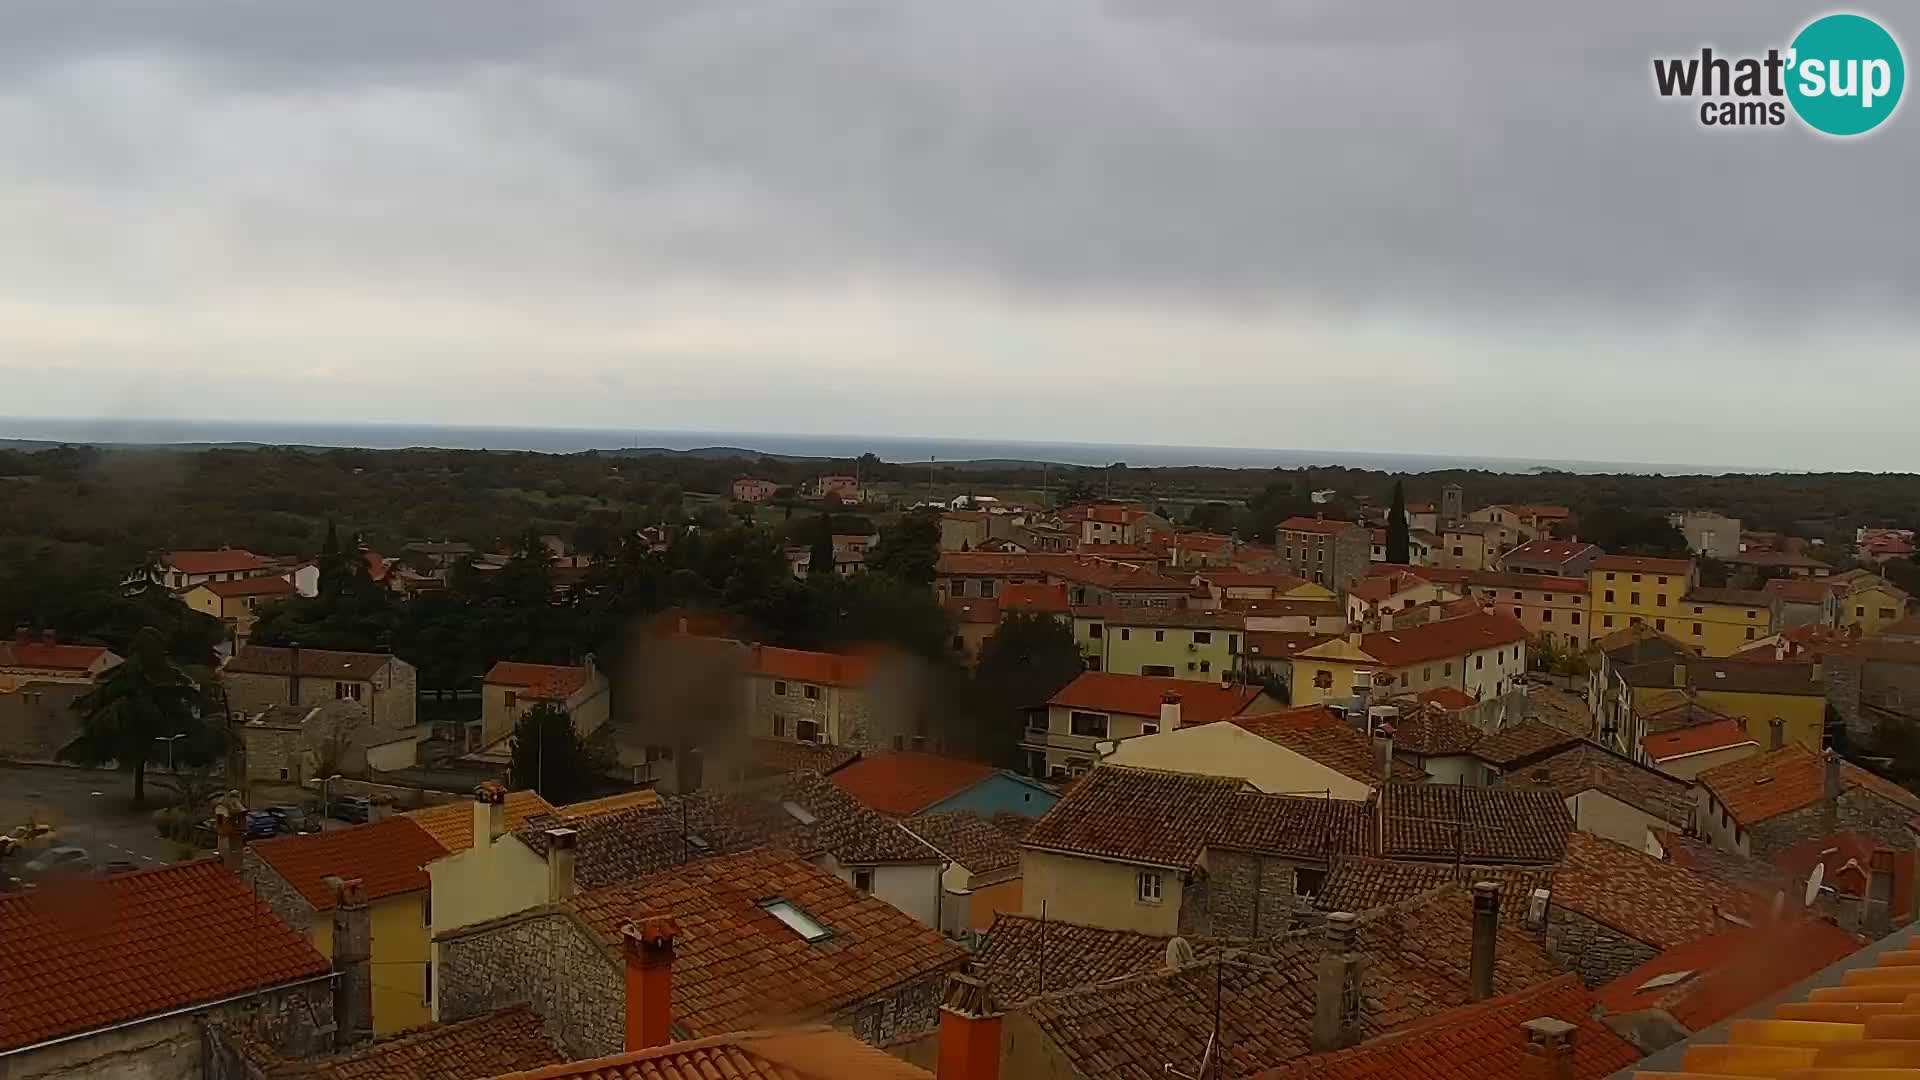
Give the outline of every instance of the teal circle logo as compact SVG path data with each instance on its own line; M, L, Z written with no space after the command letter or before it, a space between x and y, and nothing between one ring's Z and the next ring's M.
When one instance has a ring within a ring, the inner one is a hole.
M1816 20L1801 30L1791 44L1787 93L1794 110L1805 123L1824 134L1849 137L1870 131L1886 120L1897 108L1904 85L1904 64L1898 42L1874 20L1854 14L1832 14Z

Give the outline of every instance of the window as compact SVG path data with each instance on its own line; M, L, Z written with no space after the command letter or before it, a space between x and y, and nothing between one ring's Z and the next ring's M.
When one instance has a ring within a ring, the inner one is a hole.
M817 740L818 732L818 723L810 720L798 720L795 726L795 737L799 740L805 742L813 742Z
M1701 636L1703 633L1703 624L1695 621L1692 625L1691 633L1695 636Z
M1666 607L1668 603L1668 595L1664 593L1656 593L1656 606L1661 607Z
M356 682L336 682L335 687L336 700L347 700L358 701L362 700L364 684ZM515 703L515 695L510 690L507 694L507 707L512 708Z
M1614 624L1614 615L1608 614L1603 616L1603 628L1611 628Z
M1168 665L1143 665L1140 673L1145 676L1170 677L1175 675L1174 667Z
M1463 551L1463 547L1457 545L1452 548L1452 555L1456 557L1462 557L1464 553Z
M1554 612L1551 610L1547 610L1542 613L1541 619L1542 623L1551 623L1553 620L1553 616ZM1577 615L1575 617L1577 620Z
M1581 621L1581 615L1578 611L1570 613L1570 622L1574 625L1579 625Z
M873 892L875 870L871 868L861 867L853 869L853 885L860 892L869 894Z
M1631 581L1637 583L1642 581L1642 576L1638 574L1631 575Z
M1482 654L1475 657L1475 670L1481 670L1484 666L1484 655Z
M786 720L785 716L777 713L772 716L772 729L774 737L780 737L784 738L786 735Z
M1641 616L1630 616L1629 623L1632 626L1638 626L1643 624L1644 620Z
M905 737L901 734L895 734L893 737L893 749L897 751L905 749Z
M1159 904L1162 899L1162 877L1160 873L1151 871L1140 871L1137 875L1137 898L1140 903Z
M1126 641L1130 640L1130 629L1126 628L1122 628L1120 631L1120 637L1122 641Z
M1431 665L1423 667L1422 676L1422 681L1426 682L1431 680Z
M424 989L424 998L431 1003L433 992L433 963L429 961L423 965L424 979L423 985Z
M1096 622L1090 624L1088 630L1088 636L1092 639L1099 639L1103 637L1104 629L1101 623Z
M1615 580L1615 574L1611 572L1607 572L1605 575L1605 580L1610 581Z
M421 910L422 926L430 927L432 923L431 889L421 894Z
M1615 602L1615 594L1613 590L1605 590L1604 597L1605 602L1610 603Z
M1452 666L1451 662L1445 662L1443 665L1443 677L1450 677L1452 673Z
M1703 614L1703 608L1700 606L1694 606L1692 613L1697 615L1699 614Z
M1629 595L1629 601L1630 605L1637 606L1642 604L1641 593L1637 591L1631 591Z
M1522 618L1522 609L1519 607L1512 608L1513 616L1516 620Z
M1756 627L1747 627L1745 636L1747 641L1756 640Z
M1239 642L1237 633L1230 633L1228 639L1228 650L1230 654L1237 654L1239 651Z
M1070 729L1072 734L1076 736L1096 738L1104 738L1108 736L1109 718L1106 714L1074 711L1070 713Z
M773 691L776 696L785 696L787 693L787 684L783 681L775 681Z
M289 780L289 770L285 768L278 769L278 778L283 781Z
M1211 633L1206 631L1195 631L1193 634L1193 642L1196 644L1211 644Z
M1515 591L1513 594L1513 599L1518 600L1523 599L1523 593L1519 591Z
M1048 712L1044 709L1036 709L1029 712L1027 719L1027 730L1044 732L1050 730L1050 720Z
M979 593L982 598L992 598L995 592L995 582L991 579L982 579L979 584Z
M1294 871L1294 891L1296 896L1315 897L1323 886L1327 875L1325 870L1308 867L1296 867Z
M1142 722L1141 729L1143 735L1151 735L1158 734L1159 728L1158 723Z
M1102 658L1097 655L1092 655L1085 658L1088 670L1093 671L1102 671Z
M1165 631L1157 629L1154 632L1156 642L1164 642L1165 638Z
M1865 610L1864 606L1856 607L1856 616L1864 618L1865 616Z
M777 898L761 902L762 909L810 943L821 941L830 936L830 932L812 917L787 900Z
M1206 660L1202 660L1199 664L1199 670L1203 673L1208 673L1211 669L1210 661Z
M1895 617L1895 613L1894 609L1886 608L1880 608L1877 613L1879 618L1884 619L1891 619ZM1750 618L1755 617L1755 613L1750 611L1748 614Z
M956 634L952 639L952 646L953 650L962 652L965 651L965 640L963 635Z
M1655 620L1656 624L1656 630L1661 631L1665 631L1666 627L1666 620L1663 618L1659 618Z
M804 688L804 697L810 700L818 700L820 697L820 687L813 685L806 685Z

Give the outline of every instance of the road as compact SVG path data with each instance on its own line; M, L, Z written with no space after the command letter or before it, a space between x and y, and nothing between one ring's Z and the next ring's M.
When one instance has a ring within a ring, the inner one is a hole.
M9 831L31 819L55 825L58 842L88 848L98 862L126 861L142 867L168 862L184 854L177 844L158 835L149 819L153 809L166 804L172 793L156 783L153 774L147 777L148 809L138 812L131 807L132 777L119 772L11 765L0 767L0 828Z

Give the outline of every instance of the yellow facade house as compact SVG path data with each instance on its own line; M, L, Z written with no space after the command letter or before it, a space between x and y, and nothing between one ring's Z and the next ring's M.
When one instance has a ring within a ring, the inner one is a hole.
M1698 587L1697 565L1691 560L1605 554L1594 561L1587 574L1592 635L1601 636L1626 627L1644 624L1679 638L1677 628L1683 619L1681 599Z
M1030 712L1021 745L1026 775L1059 780L1084 774L1097 762L1102 744L1245 715L1274 711L1283 706L1257 685L1226 685L1210 682L1088 671L1077 677L1040 708Z
M1714 713L1740 719L1748 739L1763 747L1774 745L1774 719L1782 721L1781 738L1784 743L1818 750L1824 745L1826 704L1825 687L1820 664L1683 656L1618 667L1615 673L1631 689L1631 709L1638 719L1669 712L1690 701ZM1641 722L1636 729L1647 730Z
M1871 636L1904 619L1911 596L1873 571L1855 570L1831 577L1827 582L1836 592L1838 623L1845 627L1857 627L1862 635Z
M1780 602L1776 595L1757 590L1703 587L1694 589L1681 598L1677 620L1669 622L1666 632L1708 657L1726 657L1781 629Z
M220 620L226 632L226 640L236 649L246 645L263 608L295 594L295 585L285 577L264 576L220 581L204 581L179 593L179 599L192 610Z
M1245 628L1245 617L1237 613L1160 608L1100 606L1076 606L1071 609L1075 639L1089 670L1205 681L1222 680L1237 669Z
M1290 697L1294 705L1346 701L1359 686L1372 692L1402 694L1450 686L1483 701L1514 690L1526 668L1527 630L1515 620L1499 614L1479 613L1402 628L1334 638L1295 655L1291 660Z
M369 903L370 953L374 1033L380 1036L431 1021L432 973L429 932L433 917L431 880L425 868L447 850L413 820L395 817L355 827L280 838L247 846L243 873L259 896L289 925L303 931L318 952L331 958L333 895L325 879L361 880Z
M490 751L490 756L504 756L504 743L520 719L539 703L556 703L568 713L582 738L597 730L607 719L610 709L610 683L589 654L581 665L553 665L508 661L497 661L482 678L482 718L467 725L466 748L470 754Z

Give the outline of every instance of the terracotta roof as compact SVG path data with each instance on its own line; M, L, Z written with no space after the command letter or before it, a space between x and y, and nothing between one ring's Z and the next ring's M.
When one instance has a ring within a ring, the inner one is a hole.
M1071 558L1067 561L1053 565L1048 571L1051 576L1112 591L1142 591L1187 593L1193 586L1188 578L1167 576L1155 570L1096 558Z
M1661 558L1607 554L1601 556L1591 564L1591 570L1662 575L1684 577L1692 571L1693 563L1688 559Z
M519 1004L460 1021L426 1025L382 1037L344 1053L301 1060L260 1061L265 1080L471 1080L517 1070L535 1069L567 1061L568 1055L544 1032L542 1018L529 1007Z
M1235 718L1229 722L1242 729L1285 747L1359 782L1372 785L1380 780L1371 740L1330 712L1325 705L1317 704L1275 712ZM1422 772L1403 762L1395 761L1395 779L1417 781L1425 778Z
M1817 803L1825 797L1825 766L1820 755L1799 746L1789 746L1780 750L1759 754L1709 769L1698 776L1696 781L1708 789L1738 823L1747 826ZM1910 814L1920 813L1920 796L1843 760L1840 777L1842 790L1868 793L1890 802Z
M972 623L993 625L1001 621L1000 604L994 599L986 598L953 596L945 599L942 605L949 618L956 624Z
M937 576L1045 577L1056 568L1074 562L1074 556L1065 554L1037 553L941 552L937 560L935 572Z
M1826 598L1833 591L1826 579L1784 577L1771 579L1762 584L1762 592L1778 597L1787 602L1801 604L1823 604Z
M1384 817L1378 854L1387 858L1424 858L1484 863L1550 863L1560 859L1569 842L1573 823L1561 797L1552 791L1506 787L1480 787L1394 783L1376 791L1377 811Z
M835 772L830 781L867 806L884 814L903 817L916 814L935 804L971 788L994 775L995 767L978 762L913 751L886 751L869 755Z
M1469 721L1462 707L1451 701L1426 701L1425 693L1414 699L1394 699L1400 711L1393 724L1396 753L1421 757L1461 755L1469 753L1485 735ZM1467 705L1474 704L1469 697Z
M1539 574L1459 569L1416 567L1411 571L1432 582L1458 585L1462 584L1490 590L1497 589L1575 594L1586 594L1589 588L1586 578Z
M1052 697L1047 704L1056 707L1093 710L1137 716L1159 717L1164 696L1170 692L1180 696L1182 726L1232 718L1249 706L1263 691L1260 685L1230 686L1212 682L1106 672L1084 672Z
M1670 660L1674 657L1694 656L1698 653L1688 646L1646 624L1627 626L1592 641L1591 650L1601 652L1615 665L1632 665L1654 660Z
M677 925L672 996L673 1017L694 1037L820 1017L963 962L965 952L910 915L784 850L763 848L668 868L621 885L590 890L558 905L579 915L616 957L621 947L620 930L639 914L670 914ZM785 899L828 931L828 937L811 943L765 910L763 904L772 898Z
M216 860L207 859L95 879L79 879L0 899L0 1036L0 1050L20 1049L53 1039L328 974L331 964Z
M1469 887L1474 883L1490 881L1500 886L1502 922L1523 921L1534 890L1544 888L1551 890L1552 868L1541 866L1512 866L1456 865L1444 862L1408 862L1359 857L1344 857L1334 860L1319 894L1315 898L1315 907L1323 911L1364 912L1404 902L1442 887Z
M1220 819L1233 810L1233 795L1245 785L1240 779L1101 765L1087 773L1030 830L1024 843L1029 846L1180 869L1194 867Z
M1648 735L1643 740L1644 751L1657 763L1694 754L1744 745L1758 745L1747 735L1744 723L1738 719L1729 718Z
M244 549L223 549L214 550L189 550L166 552L159 557L159 564L163 567L191 575L256 571L268 568L272 564L262 557Z
M193 587L206 589L223 598L254 596L290 595L296 591L294 585L286 578L274 576L261 576L231 580L203 582Z
M1196 576L1203 581L1223 589L1234 588L1258 588L1265 587L1284 592L1308 583L1306 579L1289 574L1269 572L1265 573L1230 569L1203 568L1196 571Z
M1694 803L1688 782L1641 764L1593 743L1578 740L1550 755L1522 767L1508 782L1543 783L1568 799L1588 790L1597 791L1685 830L1692 822Z
M752 648L749 669L753 675L824 685L850 687L865 686L872 673L872 661L868 656L827 653L756 645Z
M1213 823L1207 842L1210 846L1323 861L1344 853L1362 853L1371 849L1371 814L1368 804L1325 797L1303 797L1242 791L1233 795L1223 818Z
M1744 732L1744 721L1701 700L1690 691L1672 691L1652 694L1647 697L1644 709L1638 711L1649 732L1659 734L1733 721L1741 725Z
M1582 698L1557 688L1533 685L1527 688L1528 711L1531 717L1581 737L1587 737L1594 728L1592 711Z
M1461 656L1473 651L1524 642L1529 635L1520 623L1506 616L1493 614L1477 614L1362 635L1361 648L1386 666L1395 667Z
M563 805L547 812L566 817L581 818L616 812L639 807L656 805L660 798L659 793L651 789L640 789ZM509 817L511 820L511 796L509 796Z
M1776 551L1747 551L1729 557L1727 561L1740 564L1763 567L1808 568L1812 569L1827 568L1829 564L1799 553Z
M934 1080L931 1073L836 1030L820 1027L760 1032L737 1032L707 1039L677 1042L661 1047L500 1077L493 1080L758 1080Z
M1649 829L1665 853L1665 861L1690 870L1755 896L1770 900L1775 893L1791 888L1793 883L1768 863L1719 849L1702 840L1663 829Z
M1234 542L1233 537L1227 535L1198 532L1176 532L1171 539L1182 549L1201 551L1213 551L1231 546Z
M1245 634L1245 655L1250 658L1265 659L1286 659L1327 642L1337 635L1302 632L1250 631Z
M1368 576L1352 583L1347 590L1348 595L1377 604L1399 594L1433 584L1426 579L1411 573L1400 573L1384 575Z
M449 852L418 823L403 816L349 828L281 837L252 844L248 850L294 888L317 911L333 910L334 898L322 879L329 876L363 880L368 900L429 888L430 880L423 867Z
M1507 770L1522 767L1545 755L1580 741L1577 737L1543 722L1529 719L1504 727L1496 732L1484 736L1474 744L1472 751L1474 756Z
M1662 861L1615 842L1580 832L1568 837L1565 856L1554 876L1552 904L1578 913L1656 949L1664 949L1735 927L1724 915L1752 916L1765 906L1751 894L1678 865Z
M1584 542L1549 539L1535 539L1521 544L1505 552L1502 558L1509 563L1515 561L1565 563L1590 555L1597 555L1601 552L1596 545Z
M1656 1008L1663 1009L1689 1031L1697 1032L1766 999L1859 949L1861 940L1822 920L1808 920L1743 928L1737 927L1673 947L1624 975L1597 988L1594 996L1609 1013L1627 1013Z
M1770 609L1775 597L1765 591L1712 587L1696 587L1683 596L1680 604L1713 604Z
M858 750L848 747L814 743L803 743L787 739L755 738L750 742L750 757L755 767L760 769L787 773L810 772L828 775L861 757Z
M1257 1074L1255 1080L1478 1080L1525 1077L1534 1063L1526 1050L1523 1023L1545 1016L1574 1025L1570 1080L1600 1080L1640 1059L1640 1050L1593 1016L1595 997L1571 974L1536 987L1440 1013L1408 1028L1343 1051L1306 1057L1278 1069Z
M465 850L472 847L474 804L467 799L402 814L424 830L449 853ZM555 809L534 790L508 792L504 805L507 829L511 831L521 828L531 816L554 813Z
M560 815L532 819L516 834L539 854L546 852L546 829L564 825L577 830L576 881L584 888L594 888L627 881L709 856L731 854L774 844L809 858L828 853L843 863L937 863L940 856L894 821L870 809L819 775L799 772L775 784L744 790L664 797L653 805L577 818Z
M1277 527L1284 532L1298 532L1328 534L1335 534L1364 527L1354 522L1331 519L1296 517L1284 519Z
M511 661L498 661L492 665L483 678L485 684L518 688L522 696L534 699L565 701L589 683L592 673L585 665L552 665Z
M1686 687L1701 692L1712 691L1816 697L1826 694L1823 680L1816 677L1811 664L1786 664L1765 660L1684 656L1677 658L1623 666L1618 669L1621 676L1629 685L1638 688L1675 688L1674 672L1677 665L1686 667Z
M1242 612L1246 616L1274 617L1301 616L1328 616L1344 618L1344 608L1337 599L1323 599L1277 598L1273 599L1226 599L1221 602L1226 610Z
M1000 591L999 602L1002 610L1006 612L1019 611L1059 613L1067 612L1069 605L1068 588L1063 584L1027 584L1008 584Z
M0 639L0 667L56 671L84 672L110 652L103 646L51 643L42 640L24 642Z
M390 654L326 650L307 648L296 649L249 645L239 650L224 666L223 672L237 674L256 674L283 676L293 675L293 657L297 653L299 661L299 676L304 677L368 681L394 659Z
M1501 531L1501 526L1491 522L1467 521L1460 521L1446 526L1441 530L1444 535L1462 534L1467 535L1476 535L1484 537L1496 534Z
M999 912L971 963L975 975L988 983L1003 1006L1023 1001L1049 988L1059 990L1154 971L1165 966L1169 938L1106 928Z
M1102 606L1076 606L1071 609L1072 617L1100 620L1112 626L1145 627L1168 627L1229 630L1243 630L1246 616L1236 612L1189 609L1136 607L1106 605Z
M984 874L1019 866L1020 843L1036 819L1009 813L998 814L990 818L970 811L946 811L916 815L903 822L907 829L941 854L974 874Z

